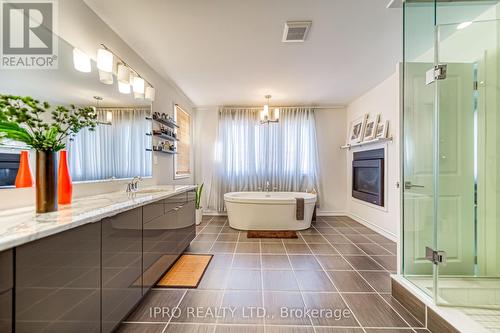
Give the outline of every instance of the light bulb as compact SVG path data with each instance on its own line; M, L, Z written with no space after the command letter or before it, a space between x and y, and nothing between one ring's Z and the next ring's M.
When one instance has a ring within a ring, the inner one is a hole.
M280 115L280 111L279 108L275 108L273 114L273 120L279 120Z
M152 86L147 86L145 90L145 98L150 100L153 101L155 100L155 88L151 87Z
M113 84L114 80L113 75L111 72L107 72L105 71L99 70L99 78L102 83L109 85Z
M126 83L123 83L119 81L118 84L119 92L123 94L130 94L131 92L131 88L130 84Z
M123 64L119 64L118 67L117 73L117 77L118 81L124 84L130 85L130 70L127 66Z
M112 73L113 69L113 54L109 51L102 48L98 50L97 57L97 66L99 70L106 72Z
M140 94L144 94L145 86L145 80L140 77L135 76L133 80L133 89L134 93Z
M82 72L87 73L91 72L91 60L89 56L79 49L74 47L73 52L73 58L74 68L78 71Z

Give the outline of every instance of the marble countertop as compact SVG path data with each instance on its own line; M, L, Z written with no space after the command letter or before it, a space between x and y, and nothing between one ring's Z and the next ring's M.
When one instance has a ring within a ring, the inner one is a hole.
M103 194L75 199L70 205L60 205L57 212L36 215L34 206L0 211L0 251L6 250L32 241L89 223L97 222L103 219L134 208L197 188L191 184L185 186L163 186L145 187L134 193L129 194L124 191Z

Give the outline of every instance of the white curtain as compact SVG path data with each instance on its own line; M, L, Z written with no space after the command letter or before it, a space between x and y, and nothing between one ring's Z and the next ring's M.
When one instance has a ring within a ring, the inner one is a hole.
M280 109L280 119L278 123L261 124L259 118L259 110L242 108L222 108L219 112L219 123L214 172L209 201L209 208L224 211L224 204L223 195L228 192L239 191L255 191L264 189L268 180L272 189L280 191L305 191L315 189L319 192L319 175L318 158L314 110L309 108L291 107Z
M99 122L106 122L106 116L110 111L112 115L111 125L102 124L97 126L95 131L83 130L68 144L68 161L71 175L73 181L103 180L113 178L130 178L136 176L147 177L152 176L152 168L151 153L145 150L151 148L151 136L145 135L152 132L152 122L146 119L150 114L150 108L98 108L97 112Z

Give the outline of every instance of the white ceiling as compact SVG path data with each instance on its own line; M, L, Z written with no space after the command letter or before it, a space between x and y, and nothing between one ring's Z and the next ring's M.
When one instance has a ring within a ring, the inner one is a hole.
M386 9L388 0L150 0L84 0L91 8L160 74L173 80L196 105L253 105L262 103L266 94L273 94L272 103L283 105L292 104L345 105L393 73L397 62L402 60L402 11L398 9ZM283 26L286 20L313 20L312 26L306 43L282 43Z

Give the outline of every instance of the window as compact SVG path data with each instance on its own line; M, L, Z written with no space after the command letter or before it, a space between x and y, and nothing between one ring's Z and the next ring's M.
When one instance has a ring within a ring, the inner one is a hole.
M261 124L258 111L254 109L238 108L221 108L219 115L219 124L214 181L216 194L209 205L219 211L224 211L224 194L229 192L248 191L256 191L265 187L269 181L271 187L281 191L301 192L314 189L319 193L319 167L314 109L295 107L280 108L280 118L279 123Z
M174 179L188 178L191 174L191 117L189 113L188 113L179 106L175 104L174 113L174 119L178 125L177 134L178 141L176 143L176 148L177 153L174 158Z
M103 122L93 132L85 129L78 133L68 145L68 159L70 171L73 181L84 181L103 180L115 178L131 178L135 176L152 177L152 168L151 153L145 150L152 148L151 136L145 135L151 132L151 121L146 119L150 114L150 108L97 108L98 121ZM111 124L105 123L111 115Z

